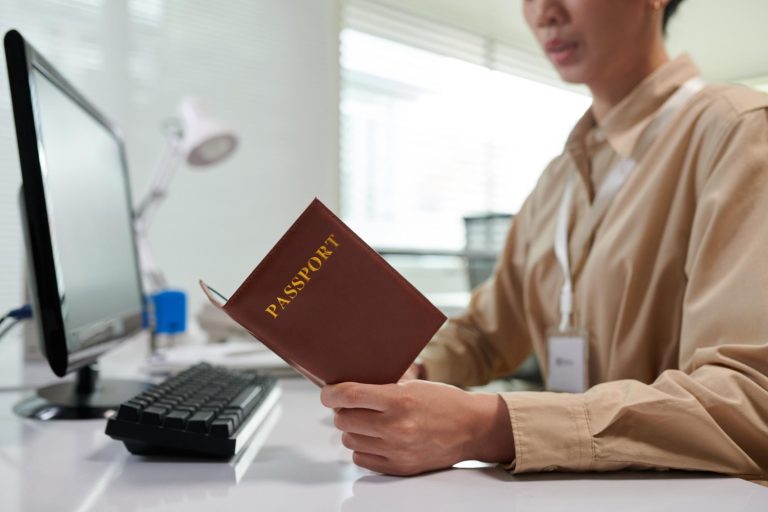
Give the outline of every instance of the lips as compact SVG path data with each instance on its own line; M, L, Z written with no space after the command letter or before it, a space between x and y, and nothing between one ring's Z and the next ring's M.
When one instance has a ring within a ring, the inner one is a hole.
M545 51L549 57L555 64L564 65L573 61L575 53L578 47L578 43L574 41L570 41L562 39L549 39L544 46Z

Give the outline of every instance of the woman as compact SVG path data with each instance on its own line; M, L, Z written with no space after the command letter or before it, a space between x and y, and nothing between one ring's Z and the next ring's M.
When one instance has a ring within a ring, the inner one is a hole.
M356 464L380 472L404 475L442 468L466 459L507 463L516 472L551 470L588 471L651 468L671 468L712 471L763 481L768 470L768 228L768 98L746 88L703 85L689 57L670 60L663 45L663 28L681 1L657 0L524 0L524 17L563 80L588 85L594 103L572 131L563 153L551 163L515 219L494 277L475 291L467 313L445 324L408 374L462 386L481 384L514 370L532 349L536 352L551 388L575 392L475 394L444 384L410 379L386 387L346 383L323 388L322 403L336 410L335 422Z

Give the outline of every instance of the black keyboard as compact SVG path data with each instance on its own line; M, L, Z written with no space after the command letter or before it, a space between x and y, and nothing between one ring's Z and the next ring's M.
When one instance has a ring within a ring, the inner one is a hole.
M279 391L274 378L264 376L255 372L223 368L200 363L174 376L121 404L115 414L107 420L106 435L123 442L131 453L143 455L154 454L165 454L230 457L238 453L246 445L277 400Z

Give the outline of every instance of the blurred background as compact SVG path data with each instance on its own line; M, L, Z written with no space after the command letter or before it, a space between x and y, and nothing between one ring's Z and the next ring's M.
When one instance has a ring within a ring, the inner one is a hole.
M315 195L319 198L438 304L459 309L466 301L470 287L487 275L509 219L519 208L548 161L560 152L568 131L591 102L585 90L561 84L530 35L521 15L521 0L231 0L217 2L197 0L0 0L0 31L16 28L122 129L126 144L135 202L142 197L164 142L163 127L184 95L197 95L210 113L238 131L240 144L231 158L202 172L181 166L147 236L169 285L188 291L190 315L194 315L205 301L196 284L201 277L229 296ZM763 0L687 0L669 27L670 54L691 53L708 81L737 82L768 91L768 54L764 49L764 23L768 16L768 3ZM0 302L6 309L21 303L23 248L17 201L20 178L5 66L1 66L0 89ZM472 254L485 264L479 273L472 273Z

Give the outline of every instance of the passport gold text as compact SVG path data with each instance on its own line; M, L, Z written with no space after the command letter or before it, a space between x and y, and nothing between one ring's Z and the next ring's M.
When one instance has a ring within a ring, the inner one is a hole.
M300 292L304 290L311 280L313 275L321 270L340 245L334 238L334 234L330 234L308 260L305 266L298 270L289 283L283 288L282 293L276 296L275 301L267 306L264 311L273 319L277 319L290 303L297 298Z

